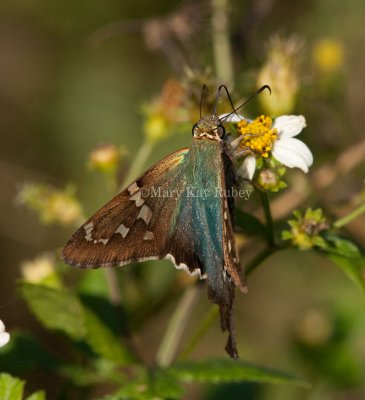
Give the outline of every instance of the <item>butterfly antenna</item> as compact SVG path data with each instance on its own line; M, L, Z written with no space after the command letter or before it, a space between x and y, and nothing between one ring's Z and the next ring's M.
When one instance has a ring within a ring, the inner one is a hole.
M217 109L218 105L218 103L220 96L221 90L224 89L227 95L227 97L233 109L235 110L232 100L227 87L225 86L227 85L220 85L217 91L216 99L213 112L213 116L216 116Z
M224 121L227 118L234 113L236 113L238 116L237 111L243 107L253 99L259 94L266 89L269 90L271 96L271 89L269 85L264 85L258 89L254 94L249 97L246 101L236 108L233 105L233 111L225 116L225 117L220 120Z
M200 120L202 117L202 109L204 101L205 100L206 100L209 93L209 90L206 84L203 84L201 93L200 106Z

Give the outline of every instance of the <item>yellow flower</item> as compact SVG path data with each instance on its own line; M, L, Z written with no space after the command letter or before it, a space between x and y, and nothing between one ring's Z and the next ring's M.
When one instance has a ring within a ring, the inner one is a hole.
M172 131L173 124L175 124L186 120L186 116L183 109L186 99L186 91L180 82L171 79L165 83L159 96L146 106L145 107L145 111L146 117L144 126L147 139L154 143L168 136Z
M251 121L244 119L237 123L237 129L240 134L244 136L244 138L241 143L241 147L247 147L254 153L265 158L268 158L269 153L272 149L273 143L277 140L278 134L277 129L272 127L272 118L263 115Z
M234 151L236 146L247 150L248 154L237 172L242 178L252 179L256 169L256 159L262 158L266 158L271 155L282 164L290 168L299 168L306 173L313 162L313 156L309 148L301 141L295 138L307 124L303 115L284 115L277 118L273 121L270 117L262 115L254 120L249 120L238 114L232 114L226 118L227 114L224 114L219 117L227 122L237 123L237 130L240 136L231 143Z
M315 64L319 70L325 73L335 72L341 69L343 65L344 61L344 52L343 47L340 41L329 39L323 39L318 41L313 48L312 56Z
M151 114L146 118L144 126L144 130L147 137L151 142L157 142L169 135L170 129L168 121L164 117L163 115Z

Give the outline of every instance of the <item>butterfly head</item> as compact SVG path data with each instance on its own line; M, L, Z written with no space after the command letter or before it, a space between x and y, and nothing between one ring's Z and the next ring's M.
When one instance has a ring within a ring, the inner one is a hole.
M211 140L221 141L225 134L225 130L221 123L220 119L217 116L212 115L206 116L201 118L193 127L192 132L194 138L199 139L207 138Z

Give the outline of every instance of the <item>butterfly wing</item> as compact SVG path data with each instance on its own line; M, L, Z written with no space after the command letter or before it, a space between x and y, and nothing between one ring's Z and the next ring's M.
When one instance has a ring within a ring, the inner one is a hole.
M207 286L209 299L220 306L221 328L230 333L226 348L227 352L234 358L238 356L234 339L233 312L234 289L235 285L244 291L245 285L240 274L240 265L235 245L231 216L233 209L233 197L226 197L227 189L231 189L234 177L233 168L229 158L224 152L222 143L206 139L194 139L189 151L189 162L185 168L186 180L186 188L182 195L174 218L176 222L169 250L176 260L189 264L188 255L196 257L201 270L207 276Z
M207 140L194 140L190 148L175 152L159 162L92 216L70 239L63 250L62 257L67 263L81 267L94 267L120 265L151 259L167 258L173 262L175 266L207 278L208 296L214 303L219 304L222 330L230 332L226 349L233 358L238 357L234 338L233 313L234 286L244 289L244 283L240 275L240 266L234 242L232 223L233 199L225 196L225 190L231 188L233 171L224 152L222 143Z
M62 257L66 263L82 267L93 267L121 265L152 259L172 258L167 253L167 247L170 242L170 231L168 227L180 196L186 185L185 178L185 170L189 155L189 149L183 149L168 156L153 166L138 179L115 197L91 217L78 229L67 243L62 252ZM200 267L193 255L189 255L189 272L200 272Z

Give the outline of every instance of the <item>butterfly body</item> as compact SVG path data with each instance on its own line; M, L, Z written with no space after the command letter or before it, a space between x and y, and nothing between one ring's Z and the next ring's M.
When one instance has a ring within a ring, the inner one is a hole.
M199 274L201 278L207 278L208 297L220 307L221 323L222 329L230 331L226 351L236 359L237 353L233 330L233 313L232 309L235 285L244 291L245 285L240 273L240 266L234 241L233 226L233 198L225 195L234 185L234 172L224 131L217 117L209 116L201 119L193 128L193 138L190 147L171 154L153 166L88 220L69 240L61 254L66 263L83 267L92 267L121 265L151 259L168 259L173 262L176 268L184 269L193 274Z

